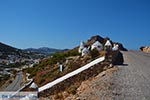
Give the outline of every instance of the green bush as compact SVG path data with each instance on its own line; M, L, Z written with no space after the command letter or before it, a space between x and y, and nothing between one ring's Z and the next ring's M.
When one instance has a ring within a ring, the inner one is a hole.
M42 78L43 79L41 79L39 84L41 84L46 81L46 80Z
M33 67L31 68L27 68L25 71L25 73L29 73L30 75L30 77L34 77L38 71L38 68L37 67Z
M64 62L66 57L75 56L79 55L80 54L76 51L67 51L69 52L57 53L53 54L52 58L50 58L47 62L48 65L55 64L58 62Z
M2 78L3 76L3 80L8 80L10 76L11 75L3 75Z
M96 48L90 51L91 57L93 59L97 58L99 56L99 52Z

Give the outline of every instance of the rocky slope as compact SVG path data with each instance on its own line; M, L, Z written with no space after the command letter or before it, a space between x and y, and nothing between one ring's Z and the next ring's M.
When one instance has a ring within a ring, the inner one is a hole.
M141 47L140 50L144 52L150 53L150 46L145 46L147 47Z
M113 91L112 84L113 86L112 79L113 73L117 71L118 69L117 67L113 67L108 69L106 67L104 72L103 70L101 73L100 73L94 76L89 78L89 79L82 81L81 85L77 88L77 91L73 94L68 93L68 91L59 92L57 95L55 95L44 97L40 97L40 100L113 100L113 99L116 94L113 93Z

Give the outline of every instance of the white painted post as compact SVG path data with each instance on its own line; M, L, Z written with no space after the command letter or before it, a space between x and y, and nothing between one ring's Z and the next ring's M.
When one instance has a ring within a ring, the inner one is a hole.
M61 64L59 65L60 69L60 72L64 71L63 70L63 65Z

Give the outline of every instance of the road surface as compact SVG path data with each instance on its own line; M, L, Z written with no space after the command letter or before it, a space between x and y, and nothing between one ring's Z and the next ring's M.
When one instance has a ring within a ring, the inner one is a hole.
M8 86L7 87L5 90L6 91L17 91L21 86L20 85L22 81L23 76L22 72L19 72L16 76L15 80Z
M113 89L114 87L113 93L115 96L114 95L114 100L150 100L150 53L145 53L137 51L130 51L126 52L122 52L124 57L124 65L119 65L119 71L115 72L113 78Z

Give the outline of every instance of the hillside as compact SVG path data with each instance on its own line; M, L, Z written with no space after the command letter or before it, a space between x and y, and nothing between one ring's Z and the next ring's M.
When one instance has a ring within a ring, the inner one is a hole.
M0 43L0 59L7 59L12 56L15 57L22 57L29 58L29 56L33 55L30 53L28 53L20 49L7 45L3 43Z
M21 50L7 45L0 42L0 52L5 53L18 53L18 51L22 51Z
M28 65L32 63L34 61L32 60L39 59L45 57L45 56L40 54L34 53L30 53L20 49L7 45L3 43L0 43L0 65L4 67L19 67L26 64Z
M105 50L99 50L101 51L94 50L90 50L89 54L86 56L81 56L81 55L78 51L79 46L78 46L74 48L74 49L59 53L54 54L50 57L41 61L40 64L37 65L31 68L24 70L24 73L30 73L30 78L34 78L35 83L40 87L68 73L73 71L90 62L97 58L105 55ZM67 91L68 93L75 94L76 92L77 87L79 87L82 82L83 81L89 79L89 78L94 76L97 75L104 70L106 70L110 63L106 61L107 62L103 62L97 65L92 67L92 68L82 72L82 73L66 80L63 82L55 86L50 89L46 90L39 95L42 96L47 97L45 96L59 95L56 93L64 92L62 91ZM93 36L86 42L85 43L87 47L93 44L94 42L98 41L103 44L110 38L103 38L99 36ZM116 51L111 55L114 57L113 60L115 63L119 61L115 60L117 59L121 60L121 64L123 60L122 59L119 55L120 55L119 49L118 51ZM59 66L61 63L63 66L63 71L60 71ZM118 43L121 50L126 49L122 46L123 45ZM24 90L31 90L28 88ZM115 43L116 42L112 42L110 39L111 43ZM51 91L52 92L47 92L47 91Z
M20 49L18 49L14 47L4 44L5 43L0 43L0 59L7 59L8 60L12 55L14 59L14 57L27 57L28 56L26 52L25 52Z

